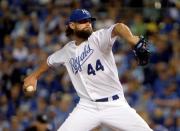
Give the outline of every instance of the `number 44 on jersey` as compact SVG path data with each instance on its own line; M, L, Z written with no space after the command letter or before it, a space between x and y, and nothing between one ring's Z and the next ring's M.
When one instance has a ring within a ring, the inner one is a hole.
M95 70L91 64L88 64L87 72L89 76L90 75L92 75L90 74L96 75L96 71L102 70L103 72L104 70L104 66L102 65L100 60L98 59L96 62Z

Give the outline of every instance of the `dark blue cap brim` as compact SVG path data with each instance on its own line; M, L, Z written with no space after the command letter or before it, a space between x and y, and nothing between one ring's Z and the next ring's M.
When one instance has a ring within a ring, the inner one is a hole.
M92 17L91 20L92 21L96 21L96 18Z

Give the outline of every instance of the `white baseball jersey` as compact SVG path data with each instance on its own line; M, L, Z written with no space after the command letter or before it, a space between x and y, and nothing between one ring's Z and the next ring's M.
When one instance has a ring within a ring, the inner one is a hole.
M88 40L83 42L78 46L75 44L75 40L68 43L61 49L57 51L48 57L47 62L49 66L55 66L55 67L60 64L62 64L66 67L75 89L80 97L92 100L100 99L105 97L109 97L116 94L120 94L118 95L124 97L123 92L122 86L119 80L118 75L117 69L112 51L112 47L116 37L112 38L111 37L112 31L115 25L112 25L110 28L104 29L99 30L92 33Z

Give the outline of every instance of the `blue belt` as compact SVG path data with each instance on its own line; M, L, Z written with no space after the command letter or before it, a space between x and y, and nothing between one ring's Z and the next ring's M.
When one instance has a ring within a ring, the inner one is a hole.
M107 97L105 98L103 98L95 100L95 102L105 102L109 101L109 98ZM113 95L112 98L112 100L116 100L120 98L119 97L118 95Z

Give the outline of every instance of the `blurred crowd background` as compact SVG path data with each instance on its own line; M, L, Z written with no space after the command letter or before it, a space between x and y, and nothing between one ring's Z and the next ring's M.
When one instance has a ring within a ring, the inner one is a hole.
M38 88L36 93L32 95L25 95L22 90L23 78L37 68L50 54L64 46L69 40L65 35L65 23L72 10L76 8L84 8L90 11L97 20L93 25L95 30L108 27L117 22L122 22L128 25L134 34L139 35L144 35L149 41L149 47L151 54L150 65L143 67L139 67L132 54L131 47L124 40L119 38L115 43L113 49L119 75L119 79L123 86L126 98L129 104L137 110L137 111L155 131L180 131L180 40L180 0L1 0L0 3L0 131L35 131L40 128L44 130L56 130L63 122L79 100L68 75L64 67L60 67L56 69L51 69L41 77L38 83ZM104 127L100 127L94 130L101 131L113 131Z

